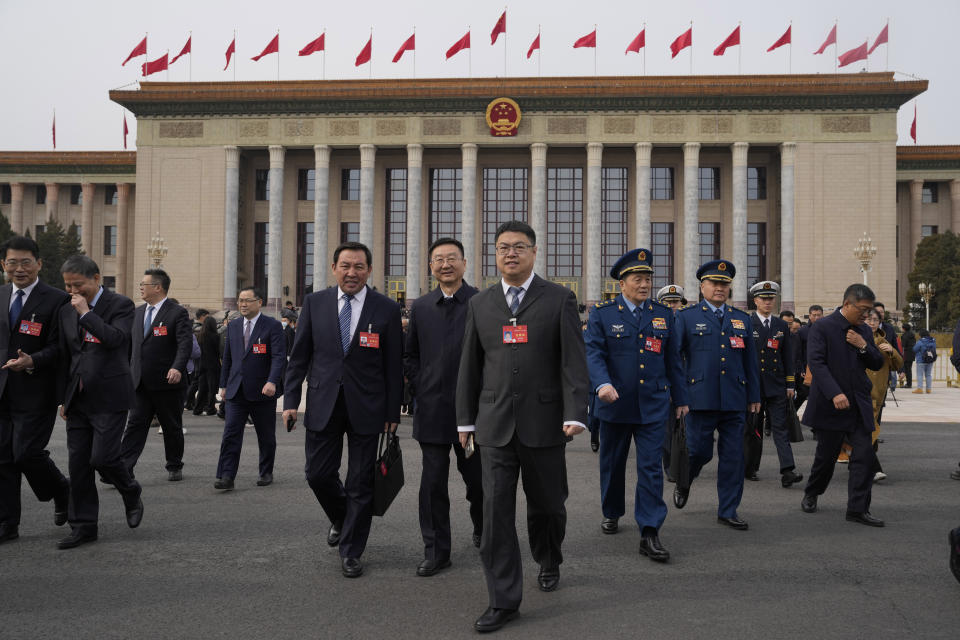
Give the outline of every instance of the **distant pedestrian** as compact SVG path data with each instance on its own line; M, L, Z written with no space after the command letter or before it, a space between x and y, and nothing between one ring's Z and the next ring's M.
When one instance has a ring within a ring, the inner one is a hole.
M912 327L909 323L903 323L904 332L901 336L901 345L904 364L902 369L905 379L905 388L912 388L913 372L913 367L916 357L913 349L917 341L917 336Z
M920 331L920 340L914 345L913 350L916 361L917 375L917 388L913 392L914 394L931 393L932 381L932 367L937 358L936 342L930 335L926 329Z
M878 449L878 441L883 408L888 388L889 372L898 370L903 364L903 359L886 338L884 332L881 328L882 313L876 307L867 317L865 321L873 332L876 345L884 357L884 362L880 369L876 370L867 369L867 374L871 381L872 387L871 393L874 413L874 430L872 436L872 445L875 453ZM873 468L874 474L874 482L881 481L887 477L875 455Z

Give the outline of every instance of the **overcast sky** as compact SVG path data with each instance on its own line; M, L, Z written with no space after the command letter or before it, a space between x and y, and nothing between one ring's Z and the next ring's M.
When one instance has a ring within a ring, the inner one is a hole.
M742 22L741 70L745 74L787 73L791 47L765 51L793 22L792 71L796 73L834 73L834 46L818 57L813 54L838 19L839 53L873 40L890 19L890 47L881 45L869 60L869 71L890 70L930 80L930 89L917 100L919 144L960 144L960 119L955 115L959 92L955 50L960 1L810 0L800 3L745 0L646 2L619 0L514 0L507 4L507 34L491 47L490 34L504 4L455 0L356 0L352 2L166 0L162 2L89 0L83 2L0 0L0 150L50 150L53 109L57 110L57 150L113 150L122 148L122 108L108 99L108 89L136 84L144 57L120 64L147 32L149 59L179 52L192 29L193 53L150 79L182 81L214 81L233 80L233 68L224 71L225 51L237 29L237 80L276 80L278 54L251 61L280 30L279 76L282 80L322 78L351 79L370 77L370 64L355 68L354 61L373 29L372 77L484 77L504 75L504 54L508 76L535 76L538 72L538 54L527 60L526 52L541 27L541 72L543 76L581 76L594 74L594 50L572 48L573 41L598 27L596 62L598 75L642 75L645 56L623 53L628 44L646 24L645 72L649 75L689 75L690 50L670 59L669 43L693 24L693 74L737 74L738 47L730 48L724 57L712 56L713 49ZM913 114L913 103L900 110L898 144L911 144L909 129ZM327 52L299 58L296 53L325 29ZM470 27L472 48L445 61L444 52ZM416 28L416 61L410 52L394 65L391 57ZM129 145L135 148L135 120L131 115ZM861 61L845 68L851 73L867 67Z

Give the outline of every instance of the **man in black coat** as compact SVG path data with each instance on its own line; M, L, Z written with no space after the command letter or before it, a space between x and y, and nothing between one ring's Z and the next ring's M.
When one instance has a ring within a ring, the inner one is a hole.
M58 527L66 523L69 497L69 484L46 450L56 419L59 322L59 310L70 300L67 294L40 281L38 277L42 265L37 244L30 238L14 235L0 249L3 265L10 282L0 287L0 309L7 308L8 314L0 314L0 353L6 353L5 363L0 369L0 543L17 538L21 511L21 475L25 477L40 502L54 500L54 522Z
M482 495L480 458L476 453L467 458L458 437L455 405L456 383L462 346L468 300L477 293L477 289L462 281L466 263L462 244L454 238L440 238L433 242L428 252L431 271L440 285L431 292L416 299L411 308L404 357L404 370L411 390L417 401L413 422L413 437L419 441L423 459L419 498L419 517L424 546L424 559L416 570L419 576L431 576L450 565L451 538L448 484L451 446L454 450L458 469L466 486L466 498L470 505L474 545L479 546L482 529Z
M903 361L902 371L905 376L905 388L912 388L913 367L915 359L915 355L913 348L917 341L917 337L910 324L904 322L903 327L904 331L901 337L901 342Z
M133 404L134 394L129 364L130 336L135 304L128 298L102 288L99 267L90 257L77 255L68 258L61 267L66 290L71 296L70 303L60 309L60 336L62 400L61 414L66 421L70 477L70 502L68 519L73 532L59 543L59 549L69 549L97 539L99 502L95 481L95 471L115 486L123 499L128 527L138 527L144 514L140 486L131 476L121 457L121 441L127 412Z
M822 306L815 304L808 307L808 323L800 328L797 334L798 341L799 343L795 351L797 357L795 363L797 388L797 392L794 402L796 408L799 408L809 395L810 387L806 380L807 356L807 346L808 338L811 326L819 320L823 318L824 314Z
M874 429L873 406L871 395L872 385L864 369L878 370L882 367L884 358L873 341L872 331L863 322L865 316L873 311L874 293L867 285L853 284L846 289L841 308L811 326L808 339L807 361L812 375L811 389L802 421L817 433L817 446L814 461L801 503L802 510L809 513L817 511L817 497L824 493L832 477L841 448L845 439L852 445L849 466L847 520L881 528L885 523L869 514L875 456L870 438Z
M140 293L144 303L136 309L131 332L132 349L130 365L135 395L134 405L129 416L121 447L121 455L131 475L146 442L151 421L155 415L162 428L168 481L182 481L184 441L182 426L182 399L187 380L186 369L193 343L191 322L187 310L167 297L170 284L170 276L163 269L147 269L139 285Z

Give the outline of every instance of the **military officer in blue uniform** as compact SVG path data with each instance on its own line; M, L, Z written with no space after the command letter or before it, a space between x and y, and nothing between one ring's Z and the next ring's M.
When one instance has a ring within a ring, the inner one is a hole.
M703 302L681 310L677 315L677 332L680 337L680 349L685 361L685 397L689 403L677 401L677 413L687 415L687 441L690 459L690 480L695 479L704 465L713 458L714 431L717 435L718 475L717 479L718 505L718 522L739 530L746 530L749 524L738 517L737 510L742 497L744 478L744 461L743 440L746 411L758 412L760 408L760 389L757 354L751 333L750 318L746 313L726 304L736 270L734 264L726 260L715 260L703 264L697 271ZM690 488L678 486L674 489L674 502L678 509L686 504Z
M658 533L668 512L663 497L663 477L660 462L664 433L672 394L676 404L687 404L683 392L683 374L673 311L650 298L652 286L652 255L648 249L634 249L620 258L610 270L611 277L618 280L621 292L615 299L597 304L590 314L584 339L592 390L596 392L600 434L599 460L603 519L600 528L605 534L617 533L619 519L625 512L625 469L632 438L636 446L637 478L634 515L641 534L639 553L661 563L669 560L669 553L660 543Z

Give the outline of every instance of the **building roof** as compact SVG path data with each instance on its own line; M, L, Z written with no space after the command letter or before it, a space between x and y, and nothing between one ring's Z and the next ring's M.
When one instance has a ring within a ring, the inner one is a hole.
M136 173L136 151L48 151L34 152L12 151L0 151L0 174L52 174L56 173L77 174L99 174Z
M960 146L956 145L926 146L897 146L897 169L901 171L912 170L953 169L960 170Z

